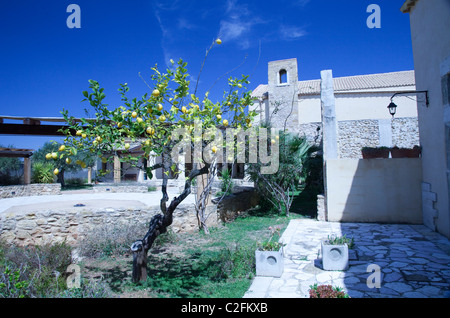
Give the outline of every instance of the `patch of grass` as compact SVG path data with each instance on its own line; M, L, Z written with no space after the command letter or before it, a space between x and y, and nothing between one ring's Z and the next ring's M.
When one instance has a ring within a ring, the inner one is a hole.
M269 239L271 232L269 227L279 226L282 233L292 218L299 217L294 215L289 218L275 214L264 215L261 211L253 210L240 216L232 222L223 226L211 228L211 235L206 235L202 232L177 234L170 231L158 237L148 256L148 280L142 283L136 284L131 283L132 256L123 254L123 247L129 247L129 243L120 246L119 253L93 253L98 258L86 260L82 271L86 276L104 280L115 294L127 297L214 298L239 298L243 296L250 286L252 279L255 275L255 252L259 242ZM118 233L129 233L129 230L115 231L115 242L123 242L127 241L118 238ZM100 238L102 231L97 231L94 242L108 241ZM140 238L143 234L134 233L128 240ZM110 231L104 231L108 238L112 235Z

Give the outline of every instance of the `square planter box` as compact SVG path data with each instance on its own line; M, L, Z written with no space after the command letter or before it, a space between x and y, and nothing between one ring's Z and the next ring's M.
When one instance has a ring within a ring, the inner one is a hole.
M392 158L416 158L420 157L421 151L420 147L415 146L415 147L410 149L406 148L399 148L397 147L391 148L391 154Z
M321 243L322 255L322 265L324 270L344 270L348 269L348 261L349 257L348 246L347 244L341 245L334 245L326 244L323 242Z
M390 149L385 147L381 148L370 148L366 147L361 150L363 159L367 159L384 158L389 158L390 150Z
M281 277L284 268L283 253L281 248L279 251L261 251L257 250L255 251L256 265L256 275L258 276Z

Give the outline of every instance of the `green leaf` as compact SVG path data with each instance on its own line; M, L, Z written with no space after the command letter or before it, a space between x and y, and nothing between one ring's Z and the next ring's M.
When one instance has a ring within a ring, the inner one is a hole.
M89 95L90 94L86 91L84 91L82 92L85 97L87 98Z

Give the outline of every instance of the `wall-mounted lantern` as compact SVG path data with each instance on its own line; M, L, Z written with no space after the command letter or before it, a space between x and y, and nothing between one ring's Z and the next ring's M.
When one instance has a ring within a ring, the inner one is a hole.
M425 93L426 102L426 106L429 107L428 91L406 91L404 92L398 92L394 94L391 98L391 102L388 106L389 113L394 117L396 113L397 105L393 102L393 98L398 95L413 94Z

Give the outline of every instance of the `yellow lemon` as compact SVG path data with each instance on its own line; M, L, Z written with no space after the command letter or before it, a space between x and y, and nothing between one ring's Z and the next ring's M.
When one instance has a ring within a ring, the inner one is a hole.
M138 114L136 114L138 113L134 111L133 113L132 111L132 117L135 118L136 118Z
M55 168L53 172L56 176L57 175L59 174L59 169L57 168Z
M163 105L162 104L158 104L157 108L159 112L160 111L163 109Z
M82 162L81 161L81 166L83 169L86 168L86 163Z
M183 113L186 113L187 111L187 109L184 105L181 110L182 110Z
M127 151L130 147L130 144L129 143L125 143L124 147Z
M223 124L224 126L228 126L228 120L223 120Z
M66 145L62 145L59 147L59 151L64 151L66 147L64 146Z
M65 160L67 164L71 164L72 161L71 158L66 158L66 160Z
M160 91L158 89L154 89L156 90L153 90L152 94L154 97L158 97L160 95Z
M219 114L216 116L218 120L219 120L223 117Z
M47 153L45 157L47 160L51 159L52 158L52 154L51 153Z
M88 136L84 133L80 136L82 136L82 138L86 138Z
M214 146L210 149L214 152L212 153L216 153L217 152L217 148L218 147Z
M216 43L220 45L221 43L222 45L222 41L219 37L217 40L216 38Z
M120 122L118 122L117 125L118 128L121 128L122 127L122 123Z
M163 115L159 117L159 120L162 122L164 122L166 119L167 118Z
M136 117L138 118L136 119L138 123L142 123L143 121L144 120L140 117Z
M51 156L53 159L57 159L57 153L53 152L51 155Z
M154 130L152 127L148 127L146 130L146 131L149 135L153 135L155 131Z
M81 136L82 134L82 130L77 130L76 133L77 136Z

